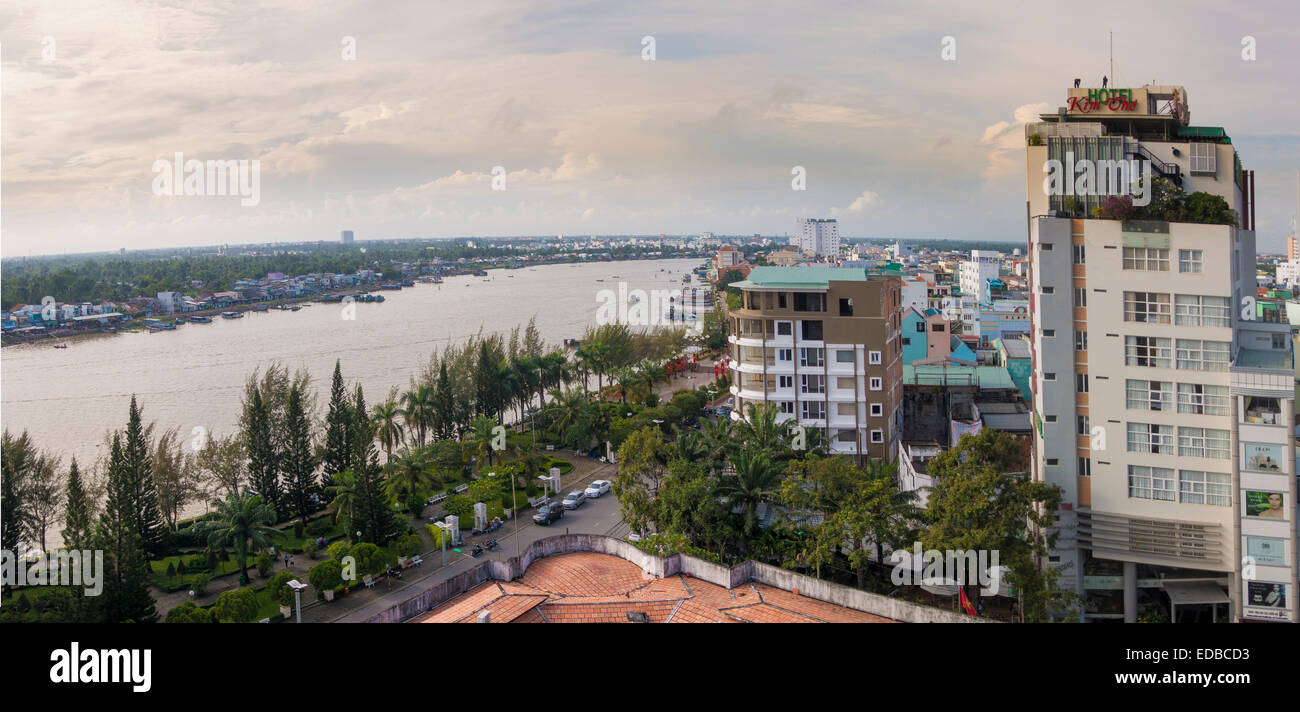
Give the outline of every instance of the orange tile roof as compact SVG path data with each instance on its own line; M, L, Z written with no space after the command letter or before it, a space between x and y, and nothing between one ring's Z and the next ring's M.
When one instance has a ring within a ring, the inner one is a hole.
M717 622L893 622L884 618L818 600L759 583L748 583L732 590L682 574L659 579L643 572L637 565L616 556L596 553L571 553L547 557L533 562L522 578L512 582L486 582L416 618L414 622L476 622L479 611L490 610L492 622L627 623L629 613L644 613L650 622L694 623Z

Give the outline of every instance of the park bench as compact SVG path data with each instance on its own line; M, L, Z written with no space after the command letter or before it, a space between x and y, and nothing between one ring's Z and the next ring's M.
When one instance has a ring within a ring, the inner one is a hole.
M370 575L365 575L363 581L367 588L373 588L375 584L374 578Z
M455 488L455 493L460 494L466 492L468 488L468 484L461 484Z
M429 498L428 504L432 505L444 501L448 496L446 492L443 492L436 494Z
M419 556L415 556L410 558L404 562L404 568L408 568L422 565L423 561Z

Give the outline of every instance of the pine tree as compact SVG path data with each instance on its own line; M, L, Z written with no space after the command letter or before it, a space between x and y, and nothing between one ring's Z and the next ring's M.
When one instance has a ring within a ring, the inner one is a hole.
M480 347L474 375L475 391L475 406L477 414L495 418L497 409L496 396L497 388L496 384L497 364L493 359L486 341L480 341Z
M313 452L310 424L303 410L301 390L295 384L290 391L286 409L284 441L282 445L285 494L286 501L298 515L305 527L307 515L312 511L310 496L316 484L315 477L316 462Z
M27 505L27 484L35 456L29 436L25 431L15 439L5 430L0 448L0 548L10 552L17 552L24 539L30 517L30 511Z
M365 463L355 469L357 491L356 518L352 525L361 533L361 541L382 545L386 542L393 528L394 521L393 512L382 481L382 472L378 460L378 452L371 440L366 445L364 455L358 462Z
M441 363L434 396L434 425L437 437L443 439L454 437L456 429L458 406L449 376L446 361Z
M72 457L66 488L66 501L64 511L65 528L61 531L67 549L86 549L89 545L89 540L93 533L92 522L91 502L82 482L76 459Z
M144 432L140 410L133 395L131 401L128 421L121 453L121 464L130 487L131 505L142 551L151 556L161 555L162 543L166 529L158 501L156 485L153 478L151 449Z
M351 462L354 470L359 470L366 461L366 455L373 443L374 437L374 431L370 421L361 385L358 383L355 390L354 402L351 411L350 425L351 435Z
M96 530L94 548L105 551L103 591L97 602L99 618L105 622L154 622L158 618L155 605L147 590L148 563L145 557L136 506L136 486L126 450L122 444L120 433L114 433L110 449L106 504Z
M284 518L286 513L281 501L278 473L278 465L268 412L259 390L254 388L246 405L245 429L243 435L245 447L249 457L248 469L251 486L277 512L277 518Z
M323 470L322 484L327 488L332 485L334 476L349 469L352 465L351 424L351 413L339 363L337 360L334 372L328 413L326 418L324 439L321 455Z

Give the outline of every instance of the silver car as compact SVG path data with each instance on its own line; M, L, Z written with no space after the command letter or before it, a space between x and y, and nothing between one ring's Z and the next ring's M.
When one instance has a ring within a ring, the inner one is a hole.
M597 498L610 491L611 483L606 480L595 480L589 484L584 493L587 498Z
M575 509L582 505L586 500L586 496L584 492L580 490L576 490L567 494L563 500L563 507L566 509Z

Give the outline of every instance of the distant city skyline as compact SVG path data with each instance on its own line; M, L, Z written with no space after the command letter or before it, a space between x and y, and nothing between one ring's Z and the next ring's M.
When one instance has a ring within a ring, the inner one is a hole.
M3 257L267 242L339 241L341 229L355 230L357 241L562 234L790 234L798 217L836 218L842 233L892 239L1024 241L1023 123L1061 105L1076 76L1088 87L1108 73L1107 31L1115 31L1115 86L1138 86L1153 81L1186 86L1193 125L1227 127L1247 169L1256 170L1260 252L1284 253L1296 213L1296 171L1300 163L1300 96L1288 91L1300 52L1286 31L1300 23L1300 7L1278 4L1263 14L1207 2L1144 4L1096 2L1076 24L1063 26L1033 2L1014 2L989 9L953 1L858 7L827 2L755 9L742 3L593 4L573 1L432 6L412 0L373 4L285 0L250 12L211 1L168 7L130 0L21 2L0 9L0 80L5 106L0 126ZM178 155L194 161L258 161L258 196L185 196L179 173L160 192L156 165ZM1257 59L1241 59L1245 37L1253 38ZM954 39L955 61L941 56L946 36Z

